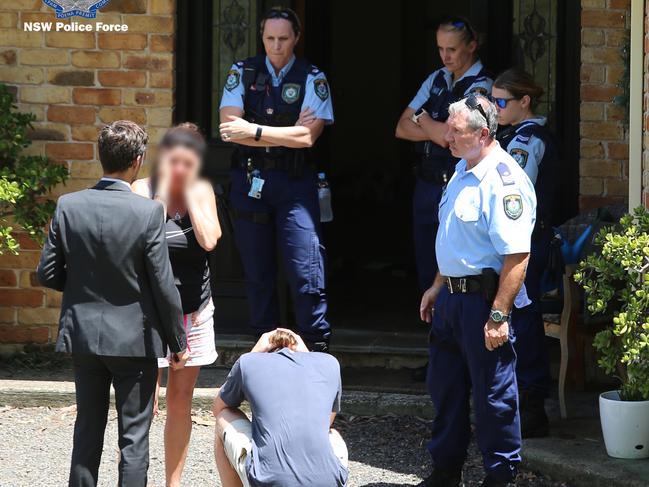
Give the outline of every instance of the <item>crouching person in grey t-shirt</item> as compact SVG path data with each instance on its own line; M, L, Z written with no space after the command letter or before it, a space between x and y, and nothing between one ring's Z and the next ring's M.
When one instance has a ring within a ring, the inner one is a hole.
M308 351L301 338L290 330L280 329L263 335L249 354L244 354L235 364L215 400L213 411L216 421L215 457L223 487L294 486L327 487L347 485L347 448L341 436L331 426L340 407L341 387L340 366L335 358L327 354ZM245 399L249 402L252 413L252 424L238 407Z

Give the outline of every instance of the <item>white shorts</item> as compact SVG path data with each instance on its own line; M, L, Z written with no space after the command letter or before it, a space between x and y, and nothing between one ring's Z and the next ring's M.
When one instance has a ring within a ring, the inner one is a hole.
M249 487L249 482L246 469L246 459L251 454L252 448L252 423L247 419L242 418L234 421L229 424L223 433L223 443L226 456L240 478L244 487ZM329 439L334 453L343 467L348 468L348 451L344 441L338 432L332 430L329 434Z
M183 315L183 323L187 337L187 347L190 357L185 366L198 366L209 365L215 362L218 356L215 345L213 315L214 311L214 306L211 299L202 309L190 314ZM158 367L161 368L169 367L169 360L172 353L168 350L167 357L158 359Z

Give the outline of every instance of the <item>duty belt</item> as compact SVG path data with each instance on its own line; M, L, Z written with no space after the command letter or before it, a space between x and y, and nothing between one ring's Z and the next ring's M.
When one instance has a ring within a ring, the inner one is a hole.
M450 179L454 170L447 167L446 161L442 160L436 160L424 159L415 166L414 171L416 176L424 181L441 185L446 185Z
M483 291L483 284L481 276L467 276L465 277L445 277L445 283L450 293L453 294L460 293L458 294L477 293Z
M261 156L251 156L250 159L252 159L254 169L263 170L282 170L294 173L302 172L306 169L315 169L314 164L294 157L289 160L282 158L270 158ZM234 160L232 166L234 168L248 170L247 163L247 158L242 157Z

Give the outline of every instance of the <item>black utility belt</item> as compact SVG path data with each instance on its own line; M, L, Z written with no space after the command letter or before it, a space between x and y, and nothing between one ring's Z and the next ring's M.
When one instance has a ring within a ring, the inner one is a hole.
M430 161L421 161L414 167L415 176L424 181L430 183L438 184L443 186L447 184L453 174L453 170L450 169L439 163Z
M242 158L233 161L232 168L237 169L243 169L247 171L254 170L280 170L295 173L302 173L306 170L315 170L315 165L307 161L295 159L289 160L282 158L248 157L250 158ZM252 163L249 165L248 160Z
M444 277L445 284L450 294L481 294L490 306L494 299L498 290L499 280L499 276L494 269L483 269L482 274L462 277Z

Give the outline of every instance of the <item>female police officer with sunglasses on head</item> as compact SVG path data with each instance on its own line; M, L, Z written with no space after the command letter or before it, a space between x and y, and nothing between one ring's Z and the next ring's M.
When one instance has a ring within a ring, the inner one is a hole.
M549 362L545 345L545 333L540 303L542 274L548 263L551 241L554 234L551 225L556 224L558 197L557 193L559 173L557 149L555 139L547 127L545 117L534 114L534 106L544 92L527 73L515 67L502 73L494 82L491 95L498 112L499 124L505 128L498 135L499 143L520 165L534 184L537 198L537 217L532 239L531 254L525 282L528 296L532 302L525 307L513 310L512 321L516 336L515 348L518 357L516 370L520 401L521 426L523 437L547 436L548 432L548 420L544 408L544 400L549 391L550 377Z
M329 88L324 74L305 60L296 58L293 52L301 31L299 19L292 10L279 7L268 11L261 20L261 32L265 53L234 64L228 74L220 107L220 132L222 139L236 144L233 160L231 202L236 212L235 237L245 270L252 327L259 335L280 326L279 306L276 287L277 275L277 245L281 250L282 259L292 294L296 319L301 335L313 350L325 351L328 346L330 327L326 317L327 303L324 288L324 249L320 242L320 220L315 168L307 152L322 133L325 125L333 123L333 112Z
M434 72L424 81L416 95L403 112L396 128L396 137L414 142L419 161L416 167L416 184L413 199L413 232L416 262L419 284L422 291L428 289L432 283L437 271L435 252L435 239L438 223L438 208L443 186L448 182L458 160L451 155L445 137L449 105L473 92L488 96L491 89L492 80L477 57L478 36L468 20L461 17L445 19L439 24L436 36L439 54L444 66Z

